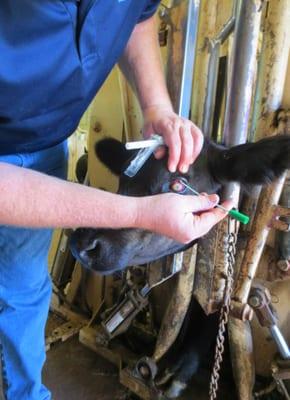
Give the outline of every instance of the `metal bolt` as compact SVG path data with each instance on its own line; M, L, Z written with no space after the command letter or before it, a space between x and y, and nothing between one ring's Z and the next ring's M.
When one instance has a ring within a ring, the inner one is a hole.
M144 379L148 379L150 377L151 373L149 367L145 365L141 365L143 366L140 366L139 370L140 374Z
M287 272L290 268L290 262L287 260L279 260L277 263L277 267L283 272Z
M260 306L261 305L261 301L260 297L254 295L249 298L248 302L251 307L256 308Z
M96 122L94 126L94 130L96 133L100 133L102 130L102 125L98 122Z

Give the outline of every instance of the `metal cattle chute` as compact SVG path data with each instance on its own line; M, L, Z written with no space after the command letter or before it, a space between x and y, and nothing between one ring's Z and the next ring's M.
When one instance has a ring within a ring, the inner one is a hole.
M99 277L87 271L83 277L77 264L65 296L65 303L73 304L78 295L82 298L76 302L86 311L93 311L91 319L81 321L80 341L118 366L120 371L120 381L142 399L160 399L163 393L156 383L159 361L168 353L178 336L192 297L196 298L206 314L221 312L220 325L215 361L210 387L210 399L216 398L220 364L224 342L223 334L227 323L232 366L238 400L249 400L277 390L289 399L285 380L290 379L289 347L290 337L289 285L290 273L290 177L285 176L266 189L253 188L250 194L240 194L239 186L231 185L225 189L224 197L232 195L241 210L251 215L251 225L245 228L232 221L225 220L199 241L198 245L182 254L167 258L144 267L134 266L121 276ZM162 2L159 12L160 27L159 38L165 60L168 85L175 109L182 116L189 117L201 127L206 135L231 146L279 133L290 134L290 111L285 108L283 101L290 41L290 0L172 0ZM133 104L133 95L121 78L122 105L125 109ZM128 127L136 127L136 122L127 109L125 117L125 138L133 139ZM254 388L256 374L273 379L259 389ZM139 352L136 337L148 345ZM98 135L103 127L95 122L94 129Z

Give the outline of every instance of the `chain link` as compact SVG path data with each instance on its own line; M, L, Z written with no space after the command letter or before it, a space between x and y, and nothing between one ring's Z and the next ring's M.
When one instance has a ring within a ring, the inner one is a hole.
M231 232L230 221L230 216L228 219L228 233L226 254L227 272L227 278L225 291L224 296L224 301L220 311L219 325L218 330L216 342L214 361L213 367L210 380L209 397L210 400L215 400L217 396L218 386L220 376L220 372L221 364L223 360L224 346L226 326L228 322L229 315L230 309L231 295L233 290L234 272L235 257L237 236L237 224L235 224L234 232Z

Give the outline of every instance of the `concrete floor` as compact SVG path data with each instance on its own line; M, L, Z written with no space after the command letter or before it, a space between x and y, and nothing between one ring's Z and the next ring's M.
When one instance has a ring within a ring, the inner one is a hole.
M112 364L103 359L80 343L79 342L77 336L62 343L56 343L47 353L47 361L44 368L43 379L44 383L52 392L54 400L121 400L125 398L126 390L121 385L118 380L118 371Z
M52 392L53 396L53 400L124 400L129 398L127 391L119 382L117 369L110 363L99 356L95 353L79 343L78 338L75 337L63 343L57 343L47 352L47 361L44 370L43 380L45 384ZM203 376L199 376L193 383L190 390L181 398L184 400L208 400L208 377ZM231 387L222 389L219 398L221 400L236 400Z

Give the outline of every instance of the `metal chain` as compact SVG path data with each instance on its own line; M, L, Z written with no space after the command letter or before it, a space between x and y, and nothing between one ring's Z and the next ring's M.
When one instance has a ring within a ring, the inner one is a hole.
M216 342L214 361L210 380L209 397L210 400L215 400L217 396L218 386L220 376L220 372L221 364L223 360L224 347L226 324L227 326L230 309L231 295L233 290L234 272L235 254L236 250L237 230L237 224L235 224L234 232L230 232L230 216L228 219L228 236L226 253L227 271L227 278L223 304L220 311L219 325L218 330Z

